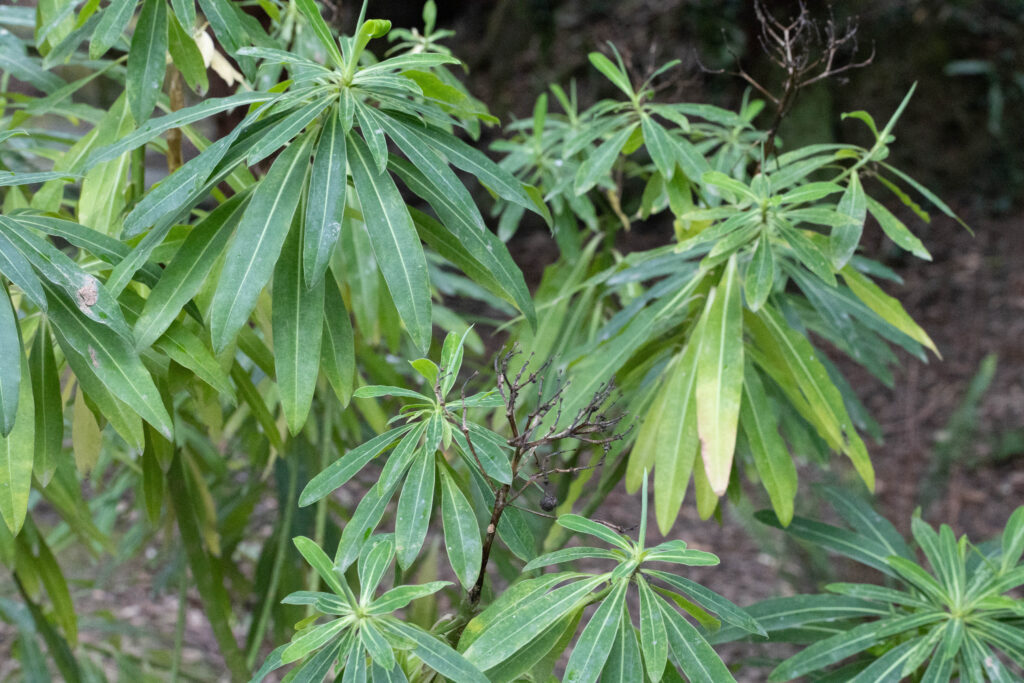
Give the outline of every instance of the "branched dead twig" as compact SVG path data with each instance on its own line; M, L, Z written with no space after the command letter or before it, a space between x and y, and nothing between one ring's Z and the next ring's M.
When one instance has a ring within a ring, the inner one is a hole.
M754 9L760 28L758 39L763 51L776 66L785 73L781 94L776 94L763 85L742 67L739 56L732 52L736 65L735 71L709 69L701 65L702 70L708 73L726 73L741 78L775 105L775 113L765 139L764 159L770 158L775 154L776 136L781 122L791 110L801 89L820 81L838 76L850 70L865 67L872 63L875 54L874 45L866 58L858 59L859 46L857 38L858 27L853 21L838 24L832 15L824 22L812 18L806 5L801 1L798 15L785 22L769 12L763 0L755 0Z
M482 550L481 567L477 580L467 596L466 613L475 610L480 598L491 550L503 512L518 498L530 487L542 485L545 495L540 504L544 512L528 511L547 517L558 503L548 489L550 475L572 475L602 466L613 443L624 438L626 433L614 433L624 415L610 415L617 403L609 401L614 391L614 380L600 386L586 405L579 409L568 425L560 427L564 400L569 383L560 380L554 390L545 395L545 378L549 375L550 361L546 361L533 371L529 371L529 359L510 377L511 361L521 353L516 347L495 359L495 371L498 391L505 405L505 414L512 436L506 441L513 450L510 462L513 481L494 488L490 481L473 444L464 403L459 427L480 470L491 486L495 499ZM563 452L555 445L565 440L575 441L580 444L599 446L602 450L601 458L589 465L568 467L552 463L553 459ZM536 389L536 403L521 423L515 414L520 398L531 386ZM524 462L531 462L537 469L525 479L524 485L517 490L512 487ZM621 532L621 527L602 521L606 526Z

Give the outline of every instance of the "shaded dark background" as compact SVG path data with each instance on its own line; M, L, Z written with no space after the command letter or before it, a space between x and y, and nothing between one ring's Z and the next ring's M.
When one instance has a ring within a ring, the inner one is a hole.
M790 146L833 139L864 140L859 122L840 122L840 113L864 108L884 122L916 80L919 89L898 130L893 160L947 197L961 195L970 207L991 215L1008 212L1024 198L1024 3L1020 0L850 0L832 4L807 2L813 17L856 22L862 57L876 49L873 65L804 91L782 132ZM503 121L529 115L535 99L553 81L565 86L575 78L584 105L614 93L612 86L588 65L586 53L615 44L637 76L673 58L683 63L669 74L666 96L736 107L747 85L738 78L702 72L701 64L713 69L733 69L736 54L746 69L764 84L778 85L780 77L763 56L757 41L758 26L751 0L498 0L455 2L438 0L438 26L457 31L447 43L470 67L467 84ZM396 26L420 26L420 3L414 0L372 0L368 14L391 19ZM343 30L350 28L360 3L343 3L333 16ZM766 1L767 8L780 19L797 14L798 2ZM976 68L991 68L991 72L957 76L947 71L970 59Z

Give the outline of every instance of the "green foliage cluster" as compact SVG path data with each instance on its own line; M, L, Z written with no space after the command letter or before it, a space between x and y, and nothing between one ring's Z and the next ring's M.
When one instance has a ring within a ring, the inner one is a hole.
M0 166L0 560L10 571L19 600L0 595L0 617L15 629L19 672L27 679L104 680L112 660L123 675L179 676L182 650L128 663L111 620L87 638L57 554L74 547L114 570L160 540L158 583L179 592L182 625L190 576L231 677L257 680L289 664L288 680L547 681L564 668L565 680L732 680L712 645L741 638L812 643L773 671L773 681L812 673L836 680L1009 680L1024 663L1024 624L1015 591L1023 582L1024 515L1013 513L999 546L972 546L915 518L912 529L931 574L885 520L848 492L829 492L854 532L795 517L798 461L844 455L869 489L875 480L865 438L878 428L817 342L827 342L888 384L899 347L921 358L936 345L877 281L897 277L857 252L869 215L899 248L929 259L920 240L870 192L887 191L928 221L912 192L955 219L943 201L886 160L911 92L882 127L865 111L852 112L874 135L872 145L816 144L775 155L755 123L765 103L747 99L738 113L699 103L660 102L653 87L674 62L637 84L615 51L589 58L622 96L581 109L573 90L551 86L561 114L541 95L530 120L511 123L494 161L470 141L496 121L458 79L431 1L420 33L360 14L351 34L337 37L312 0L256 2L167 0L47 1L0 11ZM762 520L876 568L898 586L839 584L825 594L772 600L744 609L681 575L679 567L717 564L719 558L677 540L646 546L648 475L652 473L654 516L663 535L671 532L692 479L698 512L708 519L748 480L760 482L773 508ZM528 211L547 222L561 252L533 295L506 247ZM518 345L476 379L484 319L449 303L457 298L483 303ZM621 480L642 496L637 539L594 515ZM621 254L616 235L662 216L675 227L668 244ZM235 91L185 107L185 89L205 95L211 69ZM83 96L96 78L115 84L119 97L98 109ZM208 119L236 111L237 119L223 137L208 139ZM147 152L167 159L169 175L147 184ZM395 44L378 60L367 47L387 35ZM571 545L573 534L599 539L602 548Z

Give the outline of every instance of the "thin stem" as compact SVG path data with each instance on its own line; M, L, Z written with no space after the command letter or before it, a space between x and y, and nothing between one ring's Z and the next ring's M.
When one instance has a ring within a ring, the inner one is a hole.
M167 134L167 151L166 155L168 170L168 174L172 173L183 164L182 145L182 132L180 128L171 128ZM168 68L169 94L169 102L171 112L177 111L184 107L185 101L182 75L175 65L171 64Z

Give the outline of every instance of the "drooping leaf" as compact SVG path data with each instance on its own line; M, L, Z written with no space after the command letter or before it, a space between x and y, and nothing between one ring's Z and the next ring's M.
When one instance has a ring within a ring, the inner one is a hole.
M302 235L302 221L295 220L283 247L274 272L271 320L273 333L276 377L283 410L289 430L293 435L298 434L305 422L311 406L320 364L320 347L323 335L325 288L325 281L322 277L313 288L307 289L303 272Z
M377 171L366 145L356 134L350 134L348 139L349 159L354 184L375 256L399 313L417 347L425 350L429 345L432 330L430 292L425 257L406 205L389 174Z
M168 439L172 435L173 424L151 376L130 344L107 327L84 317L57 289L48 283L43 285L47 292L50 317L54 327L61 333L58 337L72 370L79 374L79 368L85 365L90 373L95 375L111 394L129 406Z
M307 288L311 288L322 279L330 259L331 253L340 235L347 194L347 161L346 138L337 108L327 113L316 149L309 185L309 196L306 203L304 235L302 244L304 277Z
M10 361L22 356L22 347L19 321L5 286L0 282L0 356L9 360L0 366L0 437L8 437L13 429L18 412L18 408L22 370L20 363Z
M449 560L456 575L467 591L473 586L479 573L482 554L482 544L475 514L472 507L445 464L438 462L438 469L440 480L442 507L442 518L445 537L445 544Z
M21 348L19 343L14 356L6 356L8 364L14 366L19 372L17 411L11 431L0 437L0 515L13 536L18 536L26 517L32 478L35 438L35 420L32 384L27 361ZM9 303L0 301L0 306L10 307Z
M670 650L676 663L690 681L696 682L719 683L723 681L734 681L735 679L714 650L693 626L671 606L659 599L658 604L664 618Z
M325 281L324 314L322 352L322 364L323 370L330 384L343 406L347 405L353 390L355 374L354 339L351 322L342 297L334 280L332 276Z
M760 378L752 364L748 360L743 379L743 393L740 412L740 421L746 441L753 456L755 467L772 503L773 508L782 524L788 525L793 516L794 502L797 490L797 471L784 442L777 429L778 421L775 408L769 401Z
M735 254L729 260L718 286L709 297L702 324L703 329L697 363L696 396L697 427L701 445L701 455L709 482L716 495L723 496L730 477L738 425L743 379L742 306L740 296L740 284L737 274L737 258Z
M61 453L64 432L63 403L53 347L47 324L41 323L36 332L29 358L29 366L35 409L35 440L34 473L43 488L49 483L57 466L57 460Z
M210 309L210 327L215 351L223 350L234 338L255 306L257 297L269 279L288 233L301 194L300 189L308 168L311 137L307 136L294 142L280 154L265 177L253 192L228 251Z

